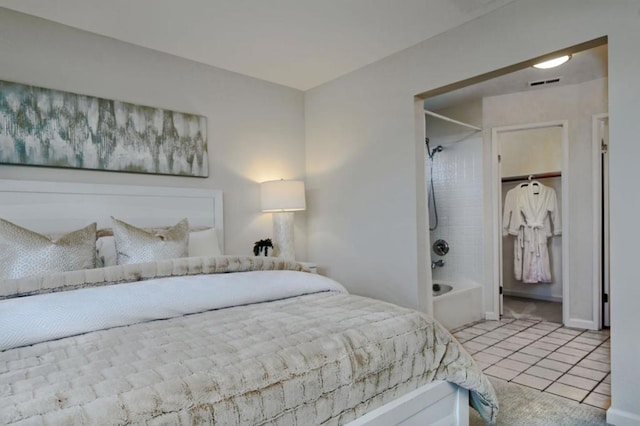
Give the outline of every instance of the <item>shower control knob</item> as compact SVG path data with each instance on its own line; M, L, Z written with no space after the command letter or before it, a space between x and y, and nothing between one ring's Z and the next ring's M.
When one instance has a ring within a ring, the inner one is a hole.
M448 243L444 240L442 239L438 239L440 240L435 241L433 245L433 250L437 255L442 256L446 255L449 251L449 247Z

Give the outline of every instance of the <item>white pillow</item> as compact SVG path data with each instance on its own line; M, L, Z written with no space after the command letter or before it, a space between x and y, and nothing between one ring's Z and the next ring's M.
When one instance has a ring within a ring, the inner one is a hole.
M209 229L190 233L189 240L188 252L189 257L203 257L220 256L222 255L218 241L216 229L214 227Z
M115 240L113 236L104 236L98 238L96 242L96 267L98 268L111 266L115 266L117 263L117 257L115 244Z
M206 257L213 256L221 256L222 254L220 250L217 235L215 228L211 228L201 231L194 231L189 233L189 240L188 253L189 257L197 257L202 256ZM104 236L98 238L96 244L97 255L96 260L96 267L100 268L103 267L113 266L117 264L117 257L115 244L115 240L113 236Z

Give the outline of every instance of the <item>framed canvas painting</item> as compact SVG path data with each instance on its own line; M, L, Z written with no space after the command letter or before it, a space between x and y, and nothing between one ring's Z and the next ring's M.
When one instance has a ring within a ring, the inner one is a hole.
M208 177L207 120L204 116L151 107L9 82L0 81L0 163L9 164L73 168L114 171L204 177Z

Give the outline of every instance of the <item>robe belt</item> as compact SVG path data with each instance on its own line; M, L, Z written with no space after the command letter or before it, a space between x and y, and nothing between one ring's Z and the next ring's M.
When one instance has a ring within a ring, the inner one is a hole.
M531 239L533 244L531 244L530 248L530 252L535 252L539 258L541 250L541 245L546 243L546 238L542 238L539 231L544 230L544 223L538 222L532 222L524 225L526 231L526 227L530 229L530 234L529 238Z
M515 256L518 261L520 260L522 256L522 252L525 246L524 231L521 227L517 234L516 238L516 242L517 246L519 249L515 251Z

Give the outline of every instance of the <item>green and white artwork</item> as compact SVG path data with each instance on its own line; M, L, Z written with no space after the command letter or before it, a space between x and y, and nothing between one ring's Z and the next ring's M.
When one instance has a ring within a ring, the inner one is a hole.
M206 117L77 94L7 82L0 81L0 163L103 170L202 177L208 177L207 130Z

